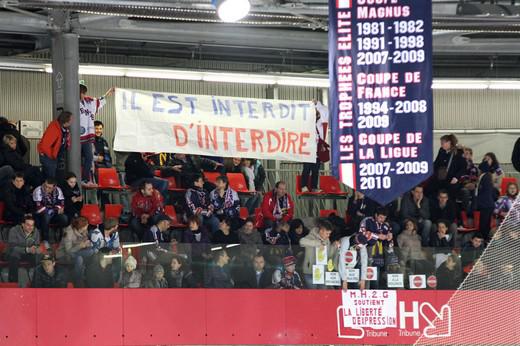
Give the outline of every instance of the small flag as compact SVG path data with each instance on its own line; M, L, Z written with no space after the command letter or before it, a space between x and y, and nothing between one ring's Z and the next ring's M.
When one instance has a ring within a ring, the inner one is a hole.
M351 8L352 6L352 0L336 0L336 7L339 8Z

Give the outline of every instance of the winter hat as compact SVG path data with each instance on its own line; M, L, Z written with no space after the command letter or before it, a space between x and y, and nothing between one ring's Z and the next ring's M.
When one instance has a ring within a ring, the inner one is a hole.
M164 273L164 269L163 269L162 265L158 264L154 266L153 271L154 274L157 273L161 272Z
M125 266L130 266L132 270L135 270L137 266L137 262L135 258L133 256L129 256L126 260L125 262Z
M295 265L296 261L296 258L293 256L287 256L283 258L283 263L285 267L287 267L291 265Z

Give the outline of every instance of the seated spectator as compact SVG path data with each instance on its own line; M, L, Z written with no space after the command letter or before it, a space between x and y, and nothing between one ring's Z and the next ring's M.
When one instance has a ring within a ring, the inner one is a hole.
M440 220L444 220L449 222L449 233L453 235L454 240L456 239L457 231L457 225L456 221L457 215L457 207L453 201L449 199L448 191L444 190L440 190L437 194L437 199L432 205L431 211L432 231L433 234L436 233L436 223Z
M49 238L49 225L52 223L56 225L60 228L66 227L68 223L68 219L64 212L64 196L61 189L57 186L56 181L52 178L47 178L44 183L33 191L33 200L36 205L36 209L35 218L37 226L41 231L43 242L46 248L51 248L48 242Z
M377 207L377 203L373 201L366 197L363 193L359 191L355 191L354 195L349 198L347 212L350 217L350 220L348 226L354 230L358 230L361 222L364 218L373 216Z
M224 174L223 166L221 163L205 158L183 154L175 154L172 164L172 168L176 174L175 176L183 188L189 188L195 178L202 174L203 171L219 171ZM205 190L210 191L215 188L214 184L207 183L203 186Z
M449 221L445 220L439 220L436 225L436 233L431 236L430 242L430 246L439 249L438 251L445 252L449 252L453 245L453 235L449 231Z
M278 269L274 271L273 278L273 288L288 289L303 289L303 284L300 275L296 271L296 258L293 256L287 256L283 258L284 271L281 271Z
M329 221L325 220L319 220L316 227L312 229L308 235L300 240L300 246L305 247L305 256L303 266L303 270L305 282L305 286L308 288L317 289L326 289L325 285L317 285L313 284L312 275L313 264L316 264L316 248L319 248L324 251L326 250L327 259L333 259L337 252L339 245L338 241L331 243L330 238L333 227Z
M40 243L40 233L35 227L35 220L29 215L25 215L20 224L13 227L9 230L8 239L8 244L7 257L9 269L9 274L8 276L9 282L18 282L18 268L21 261L29 262L33 268L38 262L41 254Z
M112 257L110 257L112 250L108 248L101 248L93 257L89 263L86 269L86 278L85 280L87 288L113 288L114 284L114 278L112 266Z
M72 220L71 225L64 230L64 236L57 251L57 258L61 261L74 264L74 287L82 287L82 281L84 274L85 266L95 251L88 235L88 220L84 217L79 217Z
M237 234L231 228L231 220L227 218L220 220L219 230L212 236L212 243L217 244L239 244L239 240Z
M189 270L182 259L178 256L173 256L170 263L170 269L167 271L165 276L168 283L168 288L192 288L196 287L191 270Z
M343 289L353 288L360 289L366 289L366 275L368 264L368 256L367 249L368 239L363 233L351 230L349 235L345 236L340 239L340 242L338 270L342 281L342 285ZM350 286L347 280L347 269L360 269L359 282L357 283L353 283L352 287L348 287ZM355 251L355 260L347 261L347 253L350 251Z
M155 189L159 191L163 197L167 197L168 189L168 181L160 178L154 177L154 172L152 166L147 162L149 156L148 154L133 152L127 158L125 162L125 182L133 188L138 190L142 186L143 182L151 183Z
M251 258L258 253L259 250L263 243L261 235L259 231L255 227L255 221L251 218L247 218L243 226L239 229L238 234L239 241L241 245L240 248L241 255L244 257Z
M280 181L275 184L275 189L265 194L262 204L262 212L264 227L269 228L273 227L274 223L281 221L289 222L293 218L294 210L294 205L291 196L287 192L287 186L285 182Z
M21 156L25 157L28 151L28 149L22 137L15 124L10 122L6 117L0 117L0 139L7 135L11 135L14 136L18 144L16 149Z
M64 212L70 220L74 218L79 216L83 205L83 199L81 191L77 182L77 178L75 174L70 172L65 175L65 182L60 186L63 192L64 198L65 199L64 206L65 209Z
M242 288L268 288L272 285L272 281L273 271L267 268L266 267L266 263L263 255L259 254L254 256L252 263L252 267L248 266L242 273L242 277L236 279L240 282L238 286Z
M137 260L132 256L128 256L125 262L125 269L122 275L121 282L121 288L140 288L142 281L142 275L140 271L136 270L137 266Z
M194 281L199 284L203 282L204 279L202 275L205 268L203 263L210 258L209 249L210 238L208 232L202 224L197 216L191 216L188 220L188 229L184 231L183 242L186 244L191 244L185 249L188 256L192 261L191 267L194 274Z
M214 260L212 264L205 273L204 288L234 288L234 283L228 270L227 266L229 262L230 258L226 250L218 250L213 254Z
M132 218L130 222L130 227L138 239L142 239L144 232L150 227L155 224L158 217L164 213L164 204L162 195L155 189L153 187L152 183L144 180L140 185L138 191L132 196L131 206Z
M104 125L101 121L97 120L98 121L94 121L95 130L94 151L94 163L96 168L112 168L112 159L108 143L104 137L103 138Z
M100 251L102 249L109 249L111 255L116 255L121 254L121 247L118 230L119 225L119 221L115 218L109 218L104 221L103 228L103 233L97 228L91 231L90 235L90 239L93 245L93 249L96 251ZM115 258L111 263L112 269L113 267L114 282L118 282L121 270L121 258Z
M498 192L494 186L493 182L494 178L494 169L486 159L479 166L480 174L478 184L476 188L475 209L480 212L480 218L479 229L487 241L490 239L491 221L492 216L495 209L495 202L498 197ZM487 156L493 153L488 153Z
M447 257L446 261L442 263L439 267L436 272L437 282L437 289L442 290L456 290L460 285L462 281L461 273L460 262L455 255L451 255Z
M447 190L452 198L456 198L459 194L461 187L461 178L465 175L466 169L466 162L463 156L463 151L458 146L458 138L453 134L441 136L441 147L434 162L434 173L432 182L429 187L432 189L428 195L431 196L433 191L437 191L441 189ZM425 240L423 236L423 241Z
M497 228L504 219L508 213L512 206L518 195L519 190L517 184L512 182L507 185L506 195L499 198L495 204L495 208L494 213L498 221Z
M473 266L480 257L484 251L485 247L484 238L481 233L475 233L472 237L470 242L466 243L462 249L461 258L463 269L467 266Z
M25 183L24 177L23 173L16 173L10 183L6 184L4 191L4 205L5 203L4 220L17 224L21 223L25 215L34 213L34 204L31 193Z
M424 273L426 268L431 269L428 263L424 252L421 246L421 238L417 231L417 226L414 220L410 219L406 219L404 222L404 231L397 237L397 241L399 248L401 266L410 268L412 273Z
M216 188L211 192L209 196L210 202L213 207L213 214L221 220L225 218L229 218L234 223L239 220L240 212L240 200L236 191L235 191L229 187L229 182L227 176L219 176L216 180ZM238 227L233 228L237 229Z
M299 245L301 239L305 237L309 234L309 230L306 228L301 219L294 219L290 221L289 237L292 251L297 260L297 263L301 263L304 255L304 249Z
M156 219L155 225L145 232L143 239L143 243L154 243L154 245L149 246L146 251L147 259L152 263L158 263L166 265L170 262L170 258L168 246L169 242L169 235L165 233L169 231L171 224L171 220L168 216L164 215L159 215Z
M193 181L192 186L186 193L185 198L187 206L187 210L188 216L197 216L205 226L209 228L212 234L218 230L219 224L218 218L214 216L214 206L210 203L207 192L203 189L204 183L202 176L200 174L193 176Z
M156 264L153 269L153 276L149 279L145 281L145 283L144 287L147 288L168 288L168 283L164 276L164 269L162 265L158 264Z
M34 277L31 283L31 288L66 288L67 284L66 277L64 271L60 267L56 267L56 263L54 259L51 255L44 255L41 260L41 264L36 267L34 273Z
M284 221L276 223L272 228L268 228L264 231L266 244L271 245L283 245L287 246L290 245L290 239L289 235L290 227L289 223Z
M44 177L47 178L56 178L56 173L59 160L60 161L64 161L66 152L70 146L70 131L69 129L72 122L72 113L65 111L60 113L57 119L50 123L44 133L38 145L38 151Z
M412 219L416 220L421 236L423 246L428 246L430 241L430 236L432 227L432 223L430 219L430 206L427 198L424 198L423 187L421 186L416 186L411 192L404 195L401 202L401 219Z
M2 149L3 165L11 166L14 171L19 172L23 172L26 181L29 186L33 188L39 186L42 182L42 176L41 172L39 168L26 163L23 157L17 149L17 140L15 136L9 134L4 136Z

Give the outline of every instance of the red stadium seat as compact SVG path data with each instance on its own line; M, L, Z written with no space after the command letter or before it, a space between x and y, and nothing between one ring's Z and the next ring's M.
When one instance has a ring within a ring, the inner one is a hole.
M207 181L212 183L215 184L217 177L218 177L223 174L217 172L203 172L204 176Z
M517 179L514 177L504 177L501 182L501 195L503 196L507 194L507 186L511 183L517 183Z
M171 205L166 205L165 208L165 214L170 217L171 221L171 227L176 228L182 228L186 227L186 225L179 222L178 219L177 214L174 207Z
M466 211L462 211L461 214L461 218L463 225L463 227L458 229L459 232L468 233L472 232L476 232L479 230L480 216L480 212L478 211L474 211L473 214L473 225L470 224L468 218Z
M82 208L80 214L82 216L88 219L89 224L97 226L103 222L101 215L101 212L98 205L96 204L84 204Z
M326 218L332 215L334 215L338 216L338 211L334 209L327 209L323 210L320 210L320 217L322 218Z
M114 168L98 168L98 189L103 190L122 190L126 188L121 185L120 179L116 169Z
M312 192L310 188L310 176L308 181L307 186L309 190L309 192L305 192L305 193L301 191L301 186L300 188L302 176L301 175L297 175L296 178L296 194L297 196L308 195L319 195L323 193Z
M178 192L186 192L186 189L178 187L177 184L175 177L169 177L165 178L168 180L168 189L169 191Z
M241 207L240 210L240 218L243 220L247 219L249 217L249 213L247 208L243 207Z
M334 177L332 176L320 176L319 179L319 186L323 191L323 193L331 195L346 196L347 196L347 193L341 190L340 182Z
M0 201L0 225L8 224L12 224L13 223L5 220L4 221L5 204L3 201Z
M123 211L123 205L119 204L105 204L104 209L104 215L105 219L110 218L115 218L119 221ZM124 227L128 227L128 224L126 224L120 223L119 226Z
M240 193L250 193L244 175L241 173L228 173L227 175L229 182L229 186L234 190Z
M264 223L263 222L263 218L262 209L260 208L256 208L255 211L255 227L259 228L263 227Z

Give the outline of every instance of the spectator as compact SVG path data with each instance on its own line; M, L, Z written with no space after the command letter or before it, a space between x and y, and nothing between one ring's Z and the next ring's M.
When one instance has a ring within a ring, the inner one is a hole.
M170 257L167 244L169 243L169 236L164 233L169 231L171 224L171 220L168 216L164 215L160 215L155 219L155 224L148 230L144 233L143 242L148 243L154 243L154 245L149 246L146 251L148 260L152 263L158 263L166 265L170 262Z
M347 269L360 269L359 282L354 285L354 288L365 289L366 287L366 275L368 264L368 259L367 246L368 240L363 233L353 231L353 234L340 238L340 244L338 269L342 282L343 289L349 288L349 284L347 280ZM349 251L355 251L355 261L352 255L352 260L346 258Z
M186 250L188 256L192 261L192 267L194 275L194 280L197 284L203 282L205 267L204 262L211 257L208 255L210 239L208 233L204 226L203 227L198 216L192 216L188 218L188 229L184 231L183 243L189 244Z
M4 217L6 221L18 224L22 222L23 218L26 214L31 214L34 210L34 204L31 193L25 184L24 176L23 173L16 173L10 184L9 182L4 190L5 213Z
M238 232L239 241L241 245L240 247L241 255L250 258L257 254L259 250L263 243L262 238L259 231L255 227L255 223L252 218L248 218Z
M18 269L20 261L27 261L34 267L38 262L41 254L40 245L40 233L35 227L35 222L31 215L26 215L20 224L10 229L8 237L8 248L7 257L9 265L9 282L18 282Z
M104 125L102 122L97 120L98 121L94 121L95 132L94 147L94 158L95 168L112 168L112 159L108 143L104 137L103 138Z
M27 181L28 185L33 188L40 185L42 182L42 176L41 172L39 168L26 163L25 162L23 157L17 149L17 140L15 136L8 134L3 137L2 155L4 160L3 165L7 165L11 167L15 171L24 173L25 180Z
M239 240L237 234L231 228L232 224L230 219L226 218L221 220L219 225L219 229L212 237L212 243L221 245L226 244L239 244Z
M420 231L423 246L428 246L432 227L432 223L430 219L430 210L428 198L424 198L423 187L421 186L416 186L411 192L404 195L401 202L401 219L412 219L416 220Z
M441 252L445 253L449 251L453 245L453 237L451 233L450 235L449 228L450 225L448 220L439 220L436 225L436 233L431 236L430 242L430 246L439 249L435 252Z
M264 177L259 179L258 183L258 187L255 174L255 159L245 158L242 164L242 170L246 180L249 192L252 196L245 198L244 206L247 208L249 215L254 215L255 209L260 205L261 201L261 194L263 183L265 180L265 172L261 165L257 170L259 175L263 173Z
M312 229L308 235L300 240L300 245L305 248L305 255L303 267L303 270L306 287L316 289L325 289L325 285L314 285L312 278L312 267L316 262L316 249L318 248L322 251L326 251L327 259L332 259L336 255L339 244L338 240L332 244L329 239L333 228L332 224L326 220L319 220L316 227Z
M224 174L223 166L221 163L205 158L195 156L191 156L183 154L175 154L172 168L176 174L177 181L180 181L182 188L189 188L195 178L202 174L203 171L215 171L219 170ZM207 183L203 185L205 190L210 191L215 188L214 184Z
M83 198L79 187L77 182L77 178L75 174L71 172L66 174L64 183L61 186L65 200L64 205L64 212L70 220L79 216L83 205Z
M67 283L65 274L60 267L56 267L56 263L54 259L51 255L44 255L41 260L41 264L36 267L34 273L34 277L31 284L31 288L67 288Z
M360 225L361 221L367 217L370 217L374 215L377 204L373 201L366 197L363 193L359 191L355 191L354 195L349 198L347 212L350 217L350 220L348 224L349 227L354 230L358 230Z
M495 207L495 202L498 196L498 193L493 184L493 167L489 165L489 161L485 160L479 165L480 174L478 184L475 192L476 194L476 208L474 208L480 212L480 220L479 229L487 241L490 237L491 220Z
M203 189L204 183L202 176L200 174L193 176L193 181L192 186L186 193L185 198L188 209L188 216L197 216L205 226L209 228L213 235L218 230L219 224L218 218L214 216L214 206L210 203L207 192Z
M170 270L168 270L165 276L168 283L168 288L192 288L196 287L196 286L193 280L193 275L191 271L187 267L182 259L178 256L173 256L170 263Z
M417 231L417 223L412 219L406 219L404 222L404 231L398 236L397 241L400 251L400 257L401 265L410 268L412 273L423 273L428 272L427 270L431 269L421 245L421 238Z
M255 182L254 180L256 192L260 192L260 193L264 191L264 184L266 179L266 175L265 170L261 163L261 161L257 159L253 159L252 161L252 165L254 172Z
M25 158L28 149L24 142L23 138L15 125L8 120L8 119L4 117L0 117L0 139L6 135L10 135L14 136L18 144L16 149L21 156Z
M275 184L275 189L265 194L262 204L262 210L264 227L269 228L273 227L274 223L281 221L289 222L293 218L294 210L294 205L291 197L287 192L287 186L285 182L280 181Z
M65 227L68 223L68 219L64 212L64 197L61 189L57 186L56 181L52 178L47 178L44 183L33 191L33 200L36 205L36 211L35 215L36 223L42 234L43 242L46 248L50 248L48 241L49 239L49 225L52 223L61 228Z
M225 218L230 218L235 225L239 218L240 212L240 200L236 191L235 191L229 187L229 182L227 176L222 176L217 177L216 182L216 188L211 192L209 196L210 202L213 207L213 214L221 220ZM235 230L239 227L234 227Z
M112 257L110 257L111 249L107 248L101 248L94 256L92 260L87 267L86 272L86 288L112 288L114 285L114 278L112 266Z
M287 289L303 289L303 284L300 275L296 271L296 258L293 256L287 256L283 258L284 269L282 273L279 269L274 272L273 277L278 277L279 279L273 279L273 282L278 281L274 284L274 288Z
M289 237L292 251L293 255L297 258L297 263L301 263L303 259L305 250L299 245L301 239L305 237L309 234L309 230L306 228L301 219L293 219L290 223Z
M453 134L441 136L441 147L434 162L434 180L432 184L433 191L444 189L448 190L452 198L455 198L458 194L461 187L461 178L465 175L466 169L466 162L463 156L462 150L457 147L458 141L457 137ZM423 241L425 240L423 236Z
M254 256L252 263L252 267L247 268L242 278L240 285L241 288L268 288L272 285L272 281L273 271L266 268L265 260L263 255L259 254Z
M96 251L100 251L102 249L109 249L111 255L121 255L121 247L119 237L118 229L119 225L119 221L115 218L108 218L104 221L103 228L103 233L97 228L91 231L90 235L90 239L93 245L93 249ZM116 257L111 262L111 266L113 270L114 282L118 282L121 271L121 258Z
M281 245L286 246L290 245L290 239L289 235L290 227L289 222L282 221L277 223L271 228L266 229L264 233L265 233L265 238L266 244L271 245Z
M446 261L441 264L437 270L436 274L437 280L437 289L442 290L456 290L460 285L462 281L460 263L458 259L455 255L451 255L447 257Z
M121 288L140 288L142 280L142 275L140 271L136 270L137 266L137 260L132 256L128 256L125 262L125 269L122 275L121 284Z
M72 262L74 265L74 283L75 287L82 287L82 281L86 264L91 258L95 251L88 235L88 220L84 217L80 217L73 219L71 225L64 230L64 236L57 251L57 258L68 263Z
M449 232L453 237L454 242L457 238L457 225L456 221L457 215L457 208L455 204L449 198L448 191L444 190L440 190L437 195L437 200L433 203L431 212L432 230L432 234L436 233L436 223L440 220L444 220L449 222Z
M226 171L229 173L242 173L242 159L240 158L235 157L231 159L231 161L226 166ZM247 178L246 176L246 180L247 182Z
M115 89L112 87L102 96L97 99L86 95L88 91L87 87L84 83L80 83L80 108L80 122L81 134L80 138L81 146L82 170L82 182L90 186L96 185L93 182L94 155L93 153L95 137L94 119L98 112L106 103L106 97L111 96Z
M518 187L517 183L512 182L507 185L506 195L499 198L495 205L494 213L498 220L497 227L502 222L508 213L512 206L518 195Z
M163 197L155 188L154 190L152 183L147 181L142 181L137 192L133 195L131 203L132 218L130 222L130 227L138 239L142 239L145 230L156 223L156 218L164 213Z
M464 267L469 266L473 266L478 259L479 259L483 252L485 248L484 243L484 236L480 233L475 233L472 237L470 242L469 242L463 247L461 255L462 266Z
M463 156L467 162L465 175L461 178L462 192L462 196L463 208L466 212L471 213L475 188L478 180L479 174L477 166L473 163L473 151L471 148L465 147Z
M328 145L325 141L324 123L329 123L326 115L322 116L317 107L315 113L316 121L315 120L316 133L317 153L315 162L305 162L303 165L303 170L301 176L300 186L302 193L309 192L309 186L312 192L318 193L323 191L318 188L319 169L321 164L320 157L320 152L324 147L328 150ZM309 183L309 176L310 178L310 186Z
M234 283L228 271L226 266L228 265L230 258L228 255L226 250L219 250L214 253L214 263L210 267L206 273L204 287L209 288L234 288Z
M149 279L145 281L145 288L168 288L168 283L164 276L164 269L162 265L158 264L156 264L153 269L153 276Z
M65 111L60 113L57 119L53 121L49 124L40 141L37 148L39 154L40 162L42 166L43 174L45 178L55 178L57 169L58 163L64 161L66 151L67 151L70 146L70 133L69 129L72 122L72 113Z
M159 191L163 197L167 197L168 187L168 181L160 178L154 177L154 171L150 164L147 162L150 154L148 154L133 152L127 158L125 162L125 182L133 188L136 189L141 187L144 181L153 185L153 187Z

